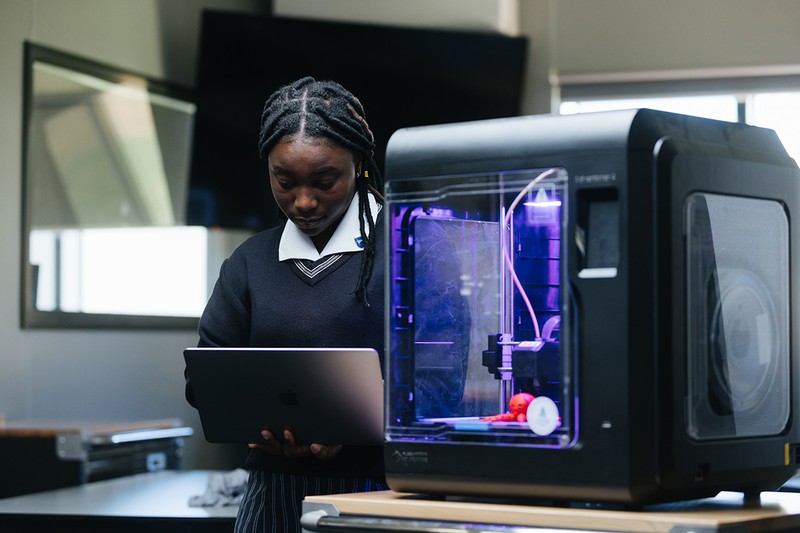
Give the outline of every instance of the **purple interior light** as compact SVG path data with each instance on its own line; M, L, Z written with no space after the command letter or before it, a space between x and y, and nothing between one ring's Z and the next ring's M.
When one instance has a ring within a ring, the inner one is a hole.
M562 202L559 200L549 200L547 201L537 201L525 202L524 205L528 207L557 207L562 205Z

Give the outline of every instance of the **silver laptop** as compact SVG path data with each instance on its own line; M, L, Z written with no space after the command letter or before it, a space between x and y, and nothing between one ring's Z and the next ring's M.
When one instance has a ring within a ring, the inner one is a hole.
M312 444L374 445L383 443L384 391L379 355L372 348L195 348L185 348L184 356L206 441L214 443L263 443L260 433L263 428L269 429L277 438L282 439L284 429L293 430L297 443Z

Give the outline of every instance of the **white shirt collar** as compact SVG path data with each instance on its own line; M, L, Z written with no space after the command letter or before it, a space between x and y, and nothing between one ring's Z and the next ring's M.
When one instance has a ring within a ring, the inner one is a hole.
M363 247L358 220L358 196L356 194L331 238L321 253L317 251L310 237L304 234L295 226L291 220L287 220L281 238L279 246L279 261L294 259L303 259L315 261L325 256L335 254L362 251ZM373 220L377 220L377 215L382 207L371 194L368 194ZM369 226L365 224L365 230L369 236Z

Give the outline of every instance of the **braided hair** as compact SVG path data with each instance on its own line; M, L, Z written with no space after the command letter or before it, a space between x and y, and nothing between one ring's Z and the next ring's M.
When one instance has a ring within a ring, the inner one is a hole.
M383 182L378 168L373 157L375 145L374 136L368 125L362 104L356 97L338 83L331 81L318 81L311 77L305 77L282 87L270 96L264 106L258 143L260 157L266 159L273 147L286 137L301 134L312 137L325 137L353 152L354 156L362 162L363 177L356 176L356 188L358 199L360 233L365 246L358 281L355 291L357 297L365 306L369 306L366 294L366 288L373 271L375 252L375 227L368 197L370 192L383 204Z

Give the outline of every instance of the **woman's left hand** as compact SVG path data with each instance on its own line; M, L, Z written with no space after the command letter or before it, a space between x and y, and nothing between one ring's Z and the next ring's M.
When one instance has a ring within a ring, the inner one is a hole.
M327 460L336 456L342 450L342 445L324 445L316 443L310 445L298 444L293 433L288 430L284 430L284 438L282 443L275 439L271 432L264 430L261 434L265 441L264 445L252 443L248 447L259 449L267 453L274 455L282 455L286 457L297 458L313 455L322 460Z
M309 445L300 445L296 443L294 435L291 431L284 430L284 442L283 447L284 455L288 457L300 457L312 454L322 460L327 460L336 456L342 450L342 445L324 445L316 443Z
M321 460L327 460L332 458L336 456L342 449L342 445L324 445L316 443L311 444L309 448L311 453Z

